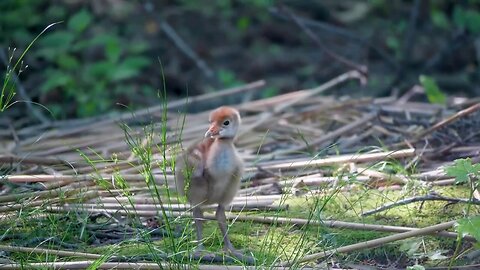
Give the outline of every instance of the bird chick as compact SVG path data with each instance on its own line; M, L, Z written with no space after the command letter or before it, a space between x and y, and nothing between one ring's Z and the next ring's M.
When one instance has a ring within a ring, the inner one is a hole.
M233 246L230 241L227 234L227 223L225 213L225 207L232 201L238 190L240 185L240 179L243 172L243 163L233 143L241 122L240 114L237 110L231 107L223 106L212 111L209 116L210 125L204 136L204 139L200 142L191 146L177 158L176 163L175 175L177 190L182 196L186 196L193 209L193 215L196 228L196 235L199 245L197 250L203 250L202 239L202 234L203 212L201 208L202 205L218 204L216 211L216 217L223 237L224 245L224 249L237 257L242 255Z

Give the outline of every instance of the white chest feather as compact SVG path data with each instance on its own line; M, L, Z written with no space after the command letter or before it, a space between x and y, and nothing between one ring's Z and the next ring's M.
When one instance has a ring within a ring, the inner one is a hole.
M216 142L212 144L207 161L206 167L210 175L214 178L220 180L228 181L232 176L232 175L238 171L240 161L234 146L228 143Z
M231 142L216 141L211 145L206 162L206 170L208 174L208 195L206 199L207 204L217 203L222 204L227 204L231 202L240 186L240 180L243 169L243 164L236 151L236 150Z

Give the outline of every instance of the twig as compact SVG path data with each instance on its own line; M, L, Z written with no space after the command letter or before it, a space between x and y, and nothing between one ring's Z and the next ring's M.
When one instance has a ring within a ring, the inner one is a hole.
M47 245L51 248L54 246L58 248L63 248L71 250L80 248L77 244L67 243L63 238L62 240L57 237L34 237L32 238L30 237L26 239L23 238L21 242L22 247L23 246L35 246L35 248L38 248L43 245ZM16 245L19 246L18 242L16 242Z
M382 206L372 210L364 212L361 216L366 216L370 215L390 209L396 207L416 202L433 201L446 201L452 203L469 203L477 205L480 205L480 201L475 199L471 200L467 199L452 198L434 194L427 194L429 195L413 197L405 199L392 203L386 204Z
M477 103L463 110L462 110L447 118L442 120L436 124L425 130L419 134L415 136L414 141L415 142L417 141L436 130L457 120L462 117L466 116L475 112L479 110L480 108L480 103Z
M452 178L448 179L438 180L434 180L430 182L429 181L429 185L434 186L448 186L453 185L456 181L456 179L455 178Z
M91 266L95 266L95 269L151 269L155 270L157 269L161 270L166 269L188 269L192 268L192 265L182 264L178 264L170 262L157 262L153 263L141 262L104 262L98 266L98 261L90 261L59 262L49 262L22 264L13 263L11 264L1 264L0 269L24 269L27 265L28 268L49 269L87 269ZM251 270L259 269L255 266L244 266L222 265L195 264L195 269L204 270L244 270L242 269ZM268 269L279 270L287 270L291 268L287 267L281 267L269 266ZM332 270L337 270L334 268L329 268ZM311 268L302 268L305 269L313 269Z
M123 205L116 203L83 203L81 204L70 204L68 205L74 208L84 208L89 209L101 207L102 209L119 210L128 210L133 211L137 210L156 211L160 209L159 205L149 204L143 204L135 203L135 206L129 205ZM273 201L257 202L252 201L242 202L237 202L233 203L227 207L226 206L226 210L233 211L244 211L256 209L264 211L275 211L286 210L288 207L288 205L272 205ZM172 211L188 211L192 209L192 206L185 204L164 204L165 209ZM215 210L217 205L210 205L201 208L204 210Z
M71 251L55 250L51 249L37 248L39 247L33 248L28 247L12 246L4 245L0 245L0 250L6 251L9 252L17 252L40 253L44 253L61 256L74 257L78 257L90 259L98 259L103 257L103 255L90 253ZM4 269L2 264L1 268Z
M32 201L24 203L13 204L5 205L7 206L0 205L0 213L4 213L9 212L16 211L24 209L31 208L39 206L49 205L60 202L62 200L59 198L50 198L52 199L37 201Z
M3 245L0 245L0 250L11 252L24 252L42 254L50 254L65 257L78 257L86 259L101 259L105 257L105 255L81 252L50 249L35 247L36 248ZM166 268L171 269L165 265L171 266L173 263L166 262L162 263L163 267L159 268L158 263L143 263L146 267L138 267L137 263L132 262L124 263L124 266L112 267L106 267L107 264L121 264L121 261L132 260L132 258L121 256L111 256L107 259L117 262L109 262L96 269L164 269ZM233 262L233 259L227 257L226 260L222 256L213 254L209 256L203 256L199 254L194 254L190 257L195 261L222 262ZM80 262L65 262L65 264L61 264L53 268L56 269L86 269L77 264ZM44 266L52 263L34 263L27 265L31 266ZM169 258L167 255L162 253L156 256L166 260ZM0 264L0 269L20 269L18 268L10 268L4 264ZM199 267L201 269L223 269L213 265L206 268ZM241 266L233 266L233 269L245 269L246 268L238 268ZM152 264L156 266L155 268L150 267ZM134 257L138 259L139 255ZM230 266L226 269L232 269ZM142 263L138 264L141 266ZM129 266L126 268L122 267ZM133 266L137 265L137 267Z
M311 159L299 161L289 162L284 162L276 164L260 164L264 169L268 169L272 170L277 169L292 169L310 167L326 166L331 165L349 163L351 162L356 163L361 163L378 161L388 159L402 158L406 157L410 157L415 155L415 149L402 149L404 150L390 151L378 153L367 153L346 155L342 155L331 157L319 159ZM247 168L246 171L252 170L252 168Z
M80 187L85 187L93 184L93 182L89 183L76 183L71 185L64 188L60 188L52 190L33 192L15 194L0 196L0 203L12 202L28 198L56 198L61 195L65 197L81 192Z
M329 186L337 184L340 182L344 182L351 181L353 177L344 176L346 177L336 176L337 177L333 176L329 177L316 177L312 178L308 177L302 177L292 180L288 180L279 182L279 184L283 186L302 185L306 187L314 186L315 187L325 186L325 184L329 184ZM371 180L369 176L364 176L358 175L360 176L355 176L355 183L365 183Z
M400 240L423 235L428 235L436 232L445 230L452 227L457 221L450 221L447 222L415 230L397 234L376 239L355 244L350 245L328 250L321 252L305 256L297 261L299 263L317 260L332 256L337 253L346 253L358 250L372 248L384 245L388 243ZM286 262L279 264L286 266L291 265L291 262Z
M17 163L29 164L42 165L58 165L62 164L67 165L70 164L64 160L56 158L46 157L21 157L13 155L0 155L0 163L12 163L10 164Z
M140 194L129 198L124 196L108 197L102 197L98 198L93 202L104 203L129 203L132 201L136 203L143 204L153 204L158 202L157 198L152 198L148 192L144 194ZM244 203L249 201L253 202L268 201L274 201L279 200L285 195L261 195L247 196L239 195L234 198L232 203ZM170 198L169 203L179 203L178 199L174 198ZM169 198L165 198L161 197L162 201L168 201Z
M470 265L453 266L449 266L429 267L425 267L425 270L471 270L480 269L480 264L472 264Z
M285 11L292 21L313 40L320 49L333 59L341 63L349 68L357 71L361 73L364 77L368 77L368 70L366 66L357 64L335 53L324 45L316 35L307 27L305 25L293 12L284 6L281 6L279 9Z
M76 182L83 182L97 180L111 181L114 175L95 175L88 174L84 175L15 175L7 176L6 180L10 182L19 183L45 182L67 181ZM142 182L146 181L145 180L145 176L138 174L129 174L125 175L117 175L126 181L133 182L137 181ZM154 174L154 181L164 183L166 179L166 181L174 181L174 175L165 175Z
M426 140L424 145L421 151L417 151L417 153L413 159L405 165L405 170L409 170L418 163L420 159L424 154L424 153L429 145L427 140ZM410 144L408 142L409 146L410 148Z

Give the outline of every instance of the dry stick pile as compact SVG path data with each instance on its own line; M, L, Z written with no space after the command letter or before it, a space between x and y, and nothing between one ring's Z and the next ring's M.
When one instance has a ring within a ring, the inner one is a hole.
M478 156L480 144L475 142L480 124L472 120L480 106L471 100L464 100L447 108L433 104L409 101L414 96L411 92L400 98L385 98L339 99L319 94L352 79L364 79L360 73L352 70L318 87L253 101L238 105L244 119L241 133L236 143L246 164L246 171L242 188L230 207L231 211L282 210L288 206L277 202L287 195L308 196L341 186L341 190L349 190L359 184L377 188L394 188L412 181L428 186L452 184L454 180L447 177L441 167L458 157ZM257 91L266 83L259 81L250 84L192 98L172 102L143 110L114 117L100 117L35 126L10 125L1 133L0 158L2 169L9 171L0 184L0 219L15 219L14 212L22 209L39 207L53 213L80 211L112 217L126 216L133 213L139 216L150 217L166 214L172 217L185 216L191 207L174 197L154 196L148 182L153 182L172 191L174 186L172 162L182 146L186 146L201 138L207 125L208 111L192 114L182 113L186 106L191 108L218 98L250 91ZM456 237L455 233L445 231L453 222L429 229L422 229L331 221L324 221L323 225L333 227L398 232L398 236L388 237L377 241L306 256L299 261L318 259L339 252L347 252L417 235L434 233L448 237ZM409 176L399 174L393 175L373 169L370 165L387 160L397 160L409 168L422 159L419 175ZM232 212L227 218L266 223L306 224L307 220L272 217L254 217ZM453 125L459 139L447 141ZM381 141L383 147L363 147L377 145ZM476 128L477 132L473 137L470 132ZM150 150L151 157L144 154ZM353 183L351 175L356 175Z

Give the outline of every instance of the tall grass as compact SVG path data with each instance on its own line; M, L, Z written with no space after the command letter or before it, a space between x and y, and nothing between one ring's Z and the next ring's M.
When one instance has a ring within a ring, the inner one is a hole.
M13 81L13 77L16 75L20 75L27 66L27 65L23 66L23 59L27 53L38 39L50 28L62 22L56 22L51 24L46 27L30 42L26 48L21 54L14 64L13 61L14 56L15 52L15 48L9 55L4 79L2 87L0 94L0 112L3 112L7 109L12 105L12 101L16 93L15 90L15 84Z

